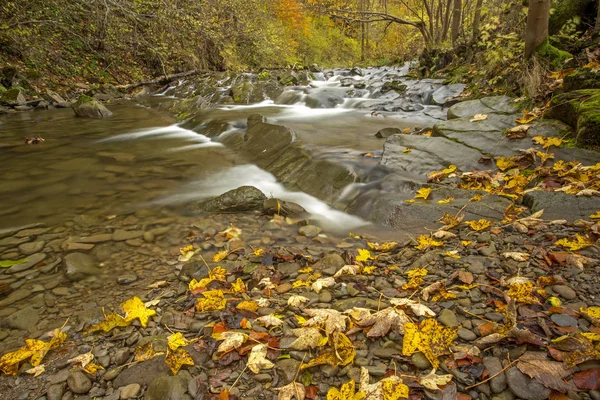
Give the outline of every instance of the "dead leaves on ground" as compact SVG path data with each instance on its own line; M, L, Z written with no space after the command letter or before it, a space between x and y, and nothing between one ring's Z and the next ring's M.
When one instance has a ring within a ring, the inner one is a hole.
M0 359L0 371L7 375L15 375L18 373L20 365L27 360L34 367L38 367L48 352L60 348L66 339L67 335L59 329L55 329L52 333L52 337L49 341L45 342L41 340L33 339L25 339L26 345L13 352L4 354ZM38 373L42 369L40 368L33 373Z
M146 327L148 322L148 318L156 314L155 310L148 309L138 297L134 297L121 304L121 307L124 313L124 317L114 312L107 315L105 315L105 319L97 324L94 324L88 327L84 334L88 334L97 331L101 331L108 332L117 327L122 327L127 326L137 319L138 319L142 327Z

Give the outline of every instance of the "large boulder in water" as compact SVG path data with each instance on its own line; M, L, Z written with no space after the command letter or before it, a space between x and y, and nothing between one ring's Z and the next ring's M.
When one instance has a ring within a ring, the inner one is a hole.
M94 118L99 119L109 117L112 115L112 112L107 109L103 104L89 96L82 95L73 106L73 109L77 117Z
M26 100L20 89L16 88L11 89L7 90L0 95L0 103L5 105L12 106L21 106L26 104Z
M334 91L324 90L317 90L319 91L314 91L307 96L305 100L306 106L314 109L321 108L334 108L335 106L344 102L344 97L339 93Z
M258 189L252 186L243 186L229 191L203 203L193 208L199 211L218 212L224 213L260 210L263 208L263 203L266 199L266 196Z

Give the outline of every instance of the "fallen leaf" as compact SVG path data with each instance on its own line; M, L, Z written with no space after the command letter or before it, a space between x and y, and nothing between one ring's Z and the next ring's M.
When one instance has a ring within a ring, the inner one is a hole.
M575 370L567 368L560 362L548 360L545 353L528 351L521 356L517 363L517 368L523 373L536 380L544 386L558 391L564 393L570 390L577 390L570 384L566 383L563 379L572 374Z
M527 261L529 258L529 254L520 252L505 252L501 254L503 255L502 256L506 258L510 258L516 261L523 262Z
M398 242L385 242L381 244L377 243L372 243L368 241L367 240L367 245L372 249L376 251L383 252L390 252L393 248L397 246Z
M325 325L325 331L327 336L331 335L336 332L342 332L346 330L346 325L348 321L348 317L336 310L330 309L305 309L304 312L312 318L305 322L304 326L308 327Z
M28 369L24 372L33 375L34 377L38 377L40 375L45 372L45 366L46 365L42 364L36 367Z
M311 368L318 365L345 366L353 362L356 355L356 352L352 343L346 335L340 332L337 332L331 335L331 339L328 342L334 346L325 349L318 353L316 357L305 364L302 364L301 369Z
M121 304L122 309L125 314L124 320L128 323L138 318L142 327L146 327L148 320L150 316L156 315L156 311L147 308L141 300L137 296L132 298Z
M80 367L83 368L88 364L94 359L94 355L90 352L82 354L68 360L69 363L74 364L79 364Z
M548 148L554 146L559 147L564 141L563 139L556 137L549 137L539 136L540 135L533 137L532 140L536 143L540 145L544 148Z
M364 249L358 249L358 251L359 255L355 258L356 261L361 262L366 262L373 259L373 258L368 250Z
M596 243L591 239L589 237L577 234L575 240L571 240L566 238L558 240L553 244L564 247L569 249L573 251L579 250L588 247L592 246Z
M215 262L219 262L225 259L229 254L230 253L226 250L223 250L218 252L212 257L212 261Z
M396 306L403 307L407 307L417 316L436 316L435 312L428 307L422 304L410 299L400 298L391 298L389 300L391 304Z
M217 311L225 308L226 304L226 300L222 291L220 290L212 290L201 293L204 298L197 298L195 307L197 311L201 312L210 311Z
M84 334L89 334L89 333L101 330L105 332L108 332L117 327L122 327L130 325L123 317L114 312L107 315L105 315L105 319L97 324L94 324L88 327L84 332Z
M477 114L473 116L474 117L470 119L470 122L474 122L486 120L488 116L487 114Z
M401 398L408 398L409 394L409 387L402 383L401 378L395 375L384 378L378 382L370 385L370 378L368 370L364 367L361 367L360 391L365 393L365 400L397 400Z
M415 249L420 250L425 250L434 247L439 247L444 245L444 243L440 241L437 241L430 237L424 235L420 235L417 239L418 245L415 246Z
M182 333L178 332L173 334L172 334L167 337L168 345L168 346L171 350L175 350L179 348L180 347L184 347L194 342L195 341L190 341L185 338Z
M361 400L365 398L366 394L363 392L356 392L355 387L355 380L350 380L342 385L340 389L333 387L330 388L327 393L327 400Z
M137 362L142 362L150 360L160 355L164 354L164 352L158 352L154 350L152 341L150 341L145 344L136 348L134 360Z
M291 382L291 383L280 388L274 389L279 391L277 400L290 400L295 397L298 400L304 400L306 395L306 391L305 386L300 383L296 382Z
M322 278L318 279L313 283L311 287L316 293L320 293L320 291L324 288L330 287L335 285L335 279L332 277L328 277L326 278Z
M486 220L484 219L480 219L476 221L468 221L464 223L469 226L473 231L481 231L486 229L492 225L492 221Z
M16 260L1 260L0 263L0 268L8 268L13 266L16 265L22 264L28 261L27 257L22 259Z
M450 347L457 335L457 327L446 327L441 325L434 319L426 319L418 325L411 322L404 325L405 334L404 334L402 355L410 356L417 350L421 351L430 362L435 369L439 366L439 362L438 357L450 353Z
M448 239L457 237L457 235L451 232L443 230L439 230L434 233L433 232L433 237L437 239Z
M224 353L234 349L238 348L247 340L248 336L241 332L237 332L227 331L228 332L223 332L219 335L219 339L224 341L218 346L217 352Z
M437 370L433 369L429 374L422 376L418 378L419 383L424 387L430 390L440 390L439 385L445 385L452 381L453 375L448 374L446 375L439 375L435 373Z
M454 200L454 196L450 196L452 197L449 197L445 199L437 201L438 204L448 204L452 201Z
M332 277L337 278L343 275L355 275L361 272L361 267L357 265L345 265L337 271Z
M168 349L166 359L165 357L165 362L173 373L175 376L183 365L188 365L193 366L194 362L190 354L186 351L182 349L172 350Z
M418 190L416 196L415 194L415 199L422 199L427 200L432 190L431 188L422 188Z
M272 315L268 315L260 317L256 319L256 322L258 322L262 325L268 328L271 327L278 326L282 326L284 323L281 319L276 317L275 315L271 314Z
M309 301L309 298L299 295L292 295L288 300L287 304L292 307L298 307L302 305L304 303Z
M255 301L251 300L245 300L237 304L236 309L240 310L244 310L252 312L256 312L257 309L258 311L259 306Z
M259 344L253 347L248 357L247 366L250 370L256 374L258 374L262 370L274 368L274 364L266 358L268 350L267 345L263 344Z
M319 328L309 327L304 327L302 328L292 329L292 333L297 336L297 339L292 342L289 347L296 350L304 350L317 348L323 337L320 332Z
M581 390L600 390L600 370L596 369L584 370L586 371L576 372L573 376L573 381L576 387Z

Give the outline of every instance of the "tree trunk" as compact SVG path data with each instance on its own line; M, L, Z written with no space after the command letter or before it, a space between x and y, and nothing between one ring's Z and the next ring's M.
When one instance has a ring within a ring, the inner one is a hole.
M599 32L600 30L600 0L598 0L597 9L597 14L595 23L594 32Z
M451 38L453 45L455 45L459 35L461 18L462 4L461 0L454 0L454 6L452 14Z
M531 57L537 47L541 45L547 38L548 34L548 30L550 7L550 0L531 0L529 5L526 28L525 29L525 58Z
M475 8L472 27L473 31L473 35L472 40L475 44L478 38L481 15L482 4L483 0L477 0L476 6Z
M452 0L447 0L445 11L444 20L443 24L441 40L444 41L447 39L450 23L451 7L450 9Z

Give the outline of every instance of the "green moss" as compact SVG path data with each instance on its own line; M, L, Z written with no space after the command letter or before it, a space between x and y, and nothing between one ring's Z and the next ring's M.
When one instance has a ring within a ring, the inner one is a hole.
M596 15L590 12L594 10L594 0L562 0L554 3L552 7L549 23L549 32L553 35L559 32L563 26L571 19L576 16Z
M559 49L551 45L547 39L545 42L540 45L537 49L537 53L541 56L548 58L553 66L560 67L563 62L567 59L572 58L571 54L565 51Z
M270 77L270 73L267 71L263 71L258 74L258 79L261 80L265 80L269 78Z
M551 102L551 108L547 116L559 119L575 128L578 146L587 147L595 147L600 146L600 89L586 89L559 94L554 96Z
M0 93L2 93L6 92L7 89L2 85L0 85Z

